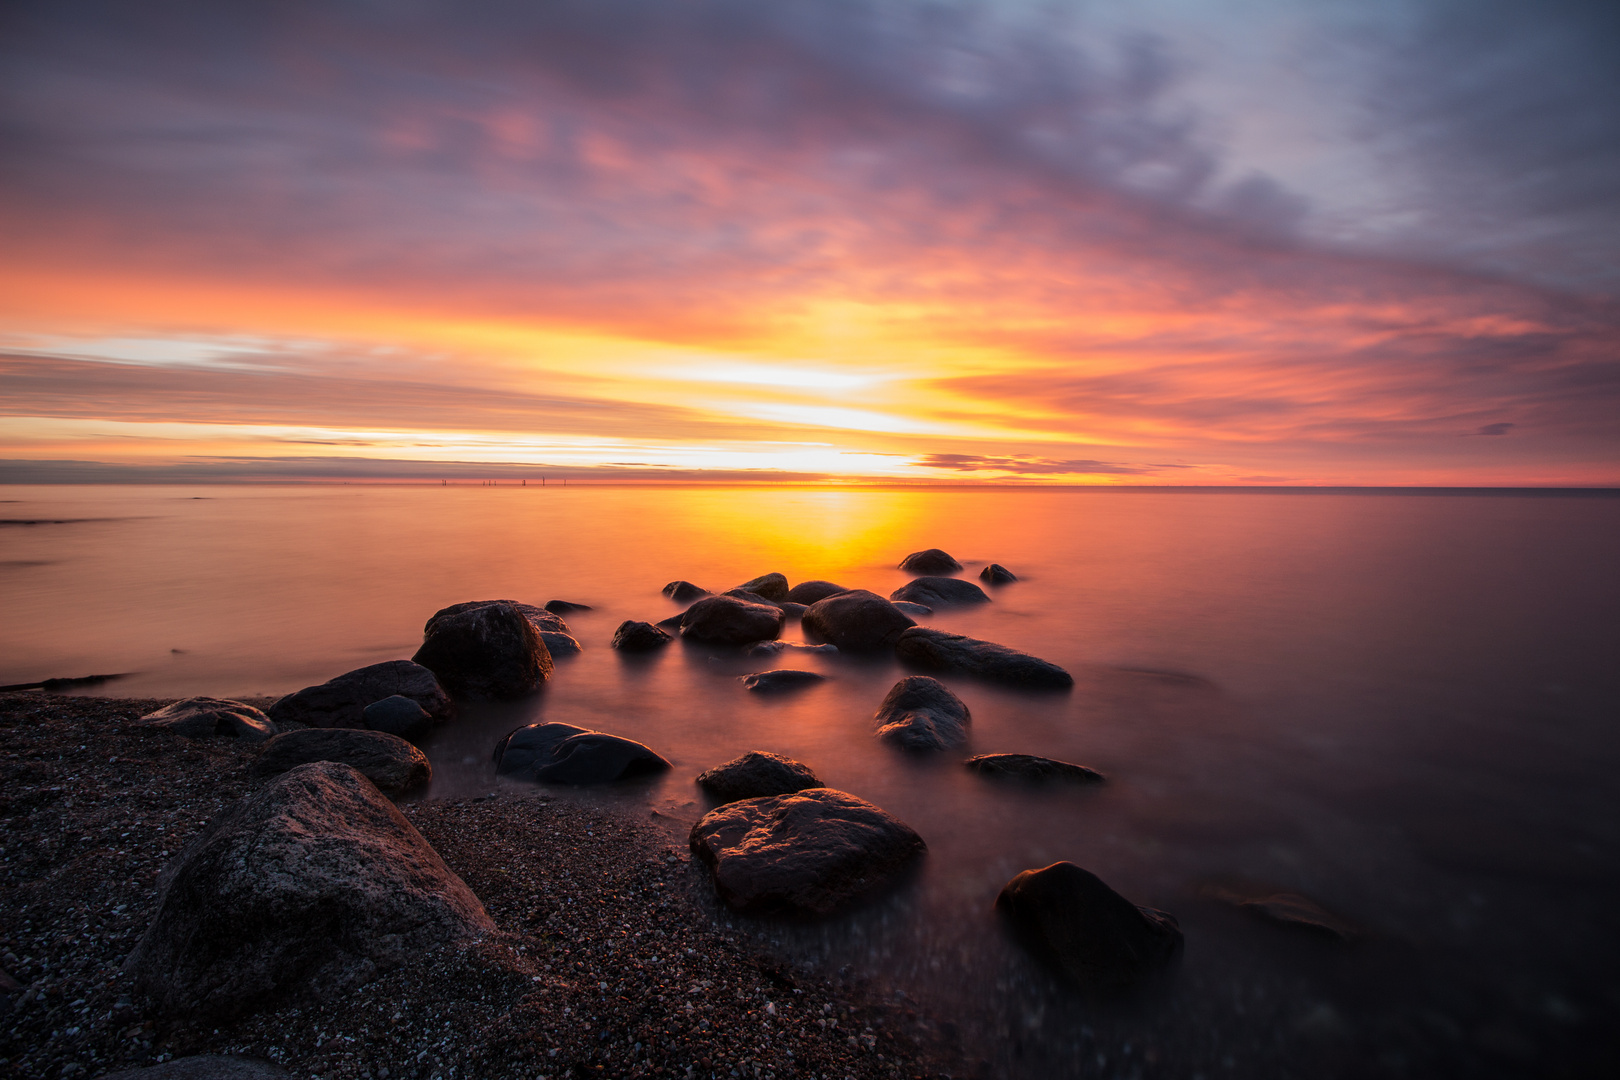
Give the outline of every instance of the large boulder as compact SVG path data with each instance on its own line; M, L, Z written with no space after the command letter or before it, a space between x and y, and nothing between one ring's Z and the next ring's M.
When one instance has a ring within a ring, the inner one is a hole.
M649 652L669 645L673 640L672 636L657 626L643 621L627 620L619 625L610 641L611 647L624 652Z
M663 594L678 603L687 603L701 598L710 595L710 591L685 580L677 580L666 584L662 590Z
M993 778L1007 778L1039 783L1053 781L1089 784L1103 783L1106 779L1103 774L1087 767L1044 757L1013 753L1000 753L973 756L964 761L964 765L982 776Z
M773 693L797 689L826 680L824 676L815 672L792 669L775 669L767 671L749 674L739 677L746 690L761 693Z
M458 603L435 613L423 631L430 635L436 622L442 618L498 603L508 605L524 616L533 626L552 657L576 655L582 651L582 647L554 605L575 609L581 606L553 600L543 607L512 600L491 600Z
M248 743L264 741L277 733L278 727L266 714L257 708L234 700L199 696L178 701L141 717L138 724L148 728L167 731L187 738L224 737L236 738Z
M809 788L820 788L822 783L808 766L789 758L766 752L752 751L705 771L695 781L711 796L721 803L792 793Z
M878 726L877 737L906 749L921 751L955 748L965 744L971 716L967 705L944 684L928 676L909 676L897 682L882 701L874 718Z
M990 599L978 585L958 578L934 576L927 576L917 578L892 592L889 600L921 604L931 608L989 603Z
M625 738L559 723L529 725L513 731L496 746L494 757L498 774L535 782L581 785L603 783L666 771L672 767L668 761L641 743Z
M744 645L766 639L774 639L780 634L785 618L780 608L764 603L755 603L730 596L711 596L695 602L684 614L681 624L681 637L714 644Z
M430 729L433 719L416 701L403 695L394 695L368 705L362 711L364 728L409 739L418 737Z
M772 572L752 579L738 586L738 590L755 593L771 602L780 604L791 598L788 579L780 573Z
M442 724L452 716L452 703L432 671L411 661L393 660L371 665L345 673L322 684L305 688L275 702L268 711L269 718L279 725L293 723L314 727L367 727L366 706L394 696L402 696L412 700L427 714L433 724ZM394 734L406 734L392 728L386 728Z
M432 775L430 763L424 753L402 738L382 732L352 729L305 729L277 735L266 743L253 763L253 771L262 776L277 775L307 763L321 761L342 763L354 767L386 794L397 795L429 783Z
M1014 573L998 563L990 563L981 570L979 578L987 583L997 585L1015 582L1019 579Z
M1184 939L1175 918L1159 910L1133 905L1088 871L1067 861L1018 874L1001 891L995 905L1024 945L1038 960L1092 993L1107 994L1130 989L1170 966L1181 954Z
M917 624L887 600L867 590L850 590L816 601L804 614L802 624L806 634L836 646L841 651L875 651L893 647L903 631Z
M847 591L845 587L832 582L818 579L802 582L795 586L788 592L786 600L800 604L811 605L830 596Z
M1026 653L995 643L925 627L914 627L901 634L896 644L896 655L903 661L928 670L964 673L986 679L1034 688L1065 688L1073 685L1073 677L1062 668Z
M387 798L357 770L345 764L318 762L296 767L222 813L162 872L155 918L125 964L137 987L162 1014L196 1020L231 1016L289 997L336 997L439 944L476 938L496 930L481 903Z
M900 569L911 573L935 575L956 573L963 569L962 564L941 549L934 548L912 553L905 557L899 565Z
M536 692L552 674L552 658L531 619L510 601L488 601L454 605L435 614L425 626L425 641L412 660L430 669L453 696L462 698L513 699Z
M899 879L927 849L917 832L879 808L852 795L827 788L811 788L790 794L741 800L714 809L695 824L688 839L693 853L712 869L717 893L731 908L744 913L793 913L820 916L832 914Z

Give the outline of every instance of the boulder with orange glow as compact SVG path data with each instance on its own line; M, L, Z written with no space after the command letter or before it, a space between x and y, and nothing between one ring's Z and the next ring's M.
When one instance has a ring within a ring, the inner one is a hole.
M995 643L931 628L914 627L903 632L896 643L896 654L902 661L927 670L962 673L986 679L1034 688L1064 689L1073 685L1073 677L1061 667L1023 652Z
M803 614L802 625L807 635L836 646L841 651L875 651L892 648L905 630L916 625L914 621L881 596L866 590L850 590L817 601Z
M779 637L785 617L780 608L768 603L756 603L733 596L709 596L696 602L682 615L681 637L712 644L744 645Z
M430 670L453 696L460 698L513 699L536 692L552 674L552 656L532 623L514 604L504 601L488 601L454 605L437 613L426 624L424 642L412 659Z
M959 578L936 576L920 577L892 592L888 598L892 601L903 601L921 604L933 608L988 603L990 599L979 586Z
M963 567L959 561L941 549L934 548L911 553L899 564L899 568L905 571L918 574L949 574L961 571Z

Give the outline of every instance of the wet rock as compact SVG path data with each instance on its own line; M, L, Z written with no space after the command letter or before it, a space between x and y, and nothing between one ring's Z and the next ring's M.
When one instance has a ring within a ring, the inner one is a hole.
M424 634L431 634L435 624L439 619L495 604L507 604L528 619L538 633L558 633L571 635L571 629L560 615L546 608L508 599L464 602L452 605L437 612L428 621L424 628Z
M963 569L962 564L947 553L940 549L934 548L912 553L905 557L899 565L900 569L911 573L934 575L957 573Z
M679 603L686 603L710 595L710 591L684 580L676 580L665 585L662 590L664 595Z
M140 717L140 726L167 731L187 738L226 737L235 738L251 743L269 739L277 733L278 727L263 711L235 700L207 697L193 697L176 702Z
M684 617L684 612L658 621L655 625L659 628L673 635L679 633Z
M810 605L828 597L848 590L844 587L828 581L816 579L799 583L789 590L786 600L801 604Z
M838 647L840 651L875 651L893 647L903 631L916 623L886 599L866 590L851 590L819 600L803 616L802 625L807 634Z
M1107 994L1129 990L1169 967L1181 954L1184 939L1175 918L1159 910L1133 905L1084 868L1067 861L1018 874L1003 888L995 903L998 911L1009 923L1017 936L1036 958L1090 992Z
M582 650L582 645L571 634L551 631L541 631L539 636L547 651L554 659L566 656L578 655Z
M718 896L733 909L745 913L792 913L822 916L832 914L899 880L927 848L918 833L881 809L847 793L823 787L770 797L746 799L716 808L695 824L688 839L693 853L711 868Z
M979 578L989 584L1004 584L1018 581L1018 577L1005 567L998 563L990 563L982 569Z
M986 679L1035 688L1065 688L1073 685L1073 678L1062 668L1023 652L994 643L930 628L914 627L901 635L896 645L896 654L901 660L929 670L958 672Z
M1300 894L1264 888L1243 888L1217 885L1201 889L1203 893L1273 924L1341 943L1348 943L1359 937L1359 932L1353 924L1329 912L1316 902Z
M584 604L557 599L548 601L544 606L545 610L561 616L576 611L588 611L593 610L592 606Z
M959 578L928 576L915 579L890 594L890 601L905 601L922 604L931 608L988 603L990 599L979 586Z
M776 655L785 651L789 651L829 655L835 655L839 652L836 646L828 644L809 645L778 640L760 641L747 647L745 654L751 657L758 657Z
M296 767L224 812L163 872L155 919L125 964L137 987L160 1013L195 1019L232 1016L284 997L338 996L436 945L483 936L496 930L480 902L391 803L357 770L341 763L319 762Z
M788 601L783 603L779 606L783 612L785 617L791 619L802 619L803 615L808 611L808 605Z
M432 671L411 661L394 660L371 665L345 673L325 683L302 689L275 702L268 711L269 718L278 724L296 723L314 727L366 727L364 711L367 706L396 695L409 698L428 714L434 724L442 724L452 716L453 705Z
M787 578L779 573L772 572L755 578L738 586L739 590L755 593L773 603L781 603L790 599L790 591Z
M711 596L696 602L684 614L681 625L681 636L695 640L717 644L744 645L764 639L773 639L780 634L784 619L781 609L770 604L754 603L729 596Z
M103 1074L100 1080L286 1080L293 1075L265 1060L253 1058L217 1055L195 1055L173 1059L152 1066Z
M826 680L824 675L810 671L787 669L778 669L769 671L749 674L739 677L746 690L763 693L781 692L800 688Z
M743 589L737 588L725 592L719 595L737 599L750 603L768 606L782 610L785 602L774 601L760 594Z
M908 750L922 751L947 749L961 746L967 741L967 726L971 720L970 711L962 700L941 682L926 676L910 676L897 682L882 701L874 718L878 726L877 737Z
M696 782L712 797L722 803L793 793L805 789L822 787L821 782L809 767L795 760L767 752L752 751L706 771L696 778Z
M432 727L432 717L412 698L396 694L368 705L362 711L363 727L407 739L416 738L426 733Z
M619 625L611 640L611 647L626 652L649 652L669 645L673 640L672 636L658 626L642 621L626 620Z
M278 775L304 764L320 761L343 763L358 770L386 795L397 795L425 785L431 780L432 770L426 755L404 739L381 731L336 728L332 729L307 729L280 734L266 742L253 764L253 771L260 776Z
M497 745L494 756L498 774L535 782L581 785L602 783L665 771L672 767L668 761L641 743L625 738L559 723L528 725L510 733Z
M895 608L910 617L926 616L933 614L933 608L926 605L910 601L890 601Z
M426 625L424 643L411 659L434 672L443 686L455 697L495 699L512 699L535 693L552 674L551 656L530 618L512 602L493 601L456 605L438 612Z
M1084 766L1033 755L1004 753L979 755L966 759L963 764L983 777L1008 778L1034 782L1062 781L1089 784L1102 783L1107 778L1101 773Z

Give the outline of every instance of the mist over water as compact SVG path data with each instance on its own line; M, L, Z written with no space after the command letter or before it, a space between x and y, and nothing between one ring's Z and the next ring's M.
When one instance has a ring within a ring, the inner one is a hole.
M1573 1074L1611 1062L1620 1005L1615 909L1620 896L1620 663L1620 498L1018 491L341 486L337 487L14 487L0 490L0 683L133 671L95 693L143 697L278 695L417 648L428 615L459 600L560 598L594 606L566 617L585 652L561 660L546 692L527 702L475 705L424 745L436 769L431 799L497 790L489 755L498 738L522 723L556 720L643 740L676 764L666 777L610 789L554 793L664 815L675 843L707 805L691 779L703 769L754 748L804 760L827 783L883 806L923 834L930 853L915 881L867 910L820 925L724 919L802 959L872 979L955 1021L966 1059L1011 1076ZM894 566L908 552L937 545L967 564L966 578L994 560L1020 575L981 608L938 612L924 623L1026 649L1074 673L1072 691L1032 693L947 677L974 715L966 753L910 757L872 739L872 711L903 670L893 660L786 653L764 660L684 642L649 657L621 657L606 644L618 622L675 614L659 588L680 577L718 592L770 570L888 593L909 579ZM1095 1007L1052 983L1000 932L989 906L1012 874L1066 858L1085 866L1133 901L1172 911L1188 936L1184 967L1159 995L1125 1006ZM1209 885L1234 882L1304 894L1365 931L1345 948L1262 922L1209 898ZM1093 766L1111 778L1097 790L1034 790L983 781L959 766L963 755L1023 751ZM770 667L813 668L830 680L782 697L748 694L735 677Z

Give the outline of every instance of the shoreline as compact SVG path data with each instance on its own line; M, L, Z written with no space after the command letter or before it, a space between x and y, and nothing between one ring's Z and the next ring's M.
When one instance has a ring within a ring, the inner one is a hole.
M611 1076L710 1077L913 1077L963 1075L968 1071L937 1024L861 982L845 983L761 951L759 944L716 925L704 903L709 877L664 830L633 812L582 806L536 791L399 803L404 814L482 901L500 931L473 946L432 949L337 1000L290 997L216 1027L145 1016L120 966L152 919L158 872L222 810L258 786L246 769L256 750L225 739L190 740L135 728L132 721L167 701L5 693L0 702L0 965L19 985L0 990L0 1076L88 1078L176 1057L209 1053L265 1057L299 1076L354 1080Z

